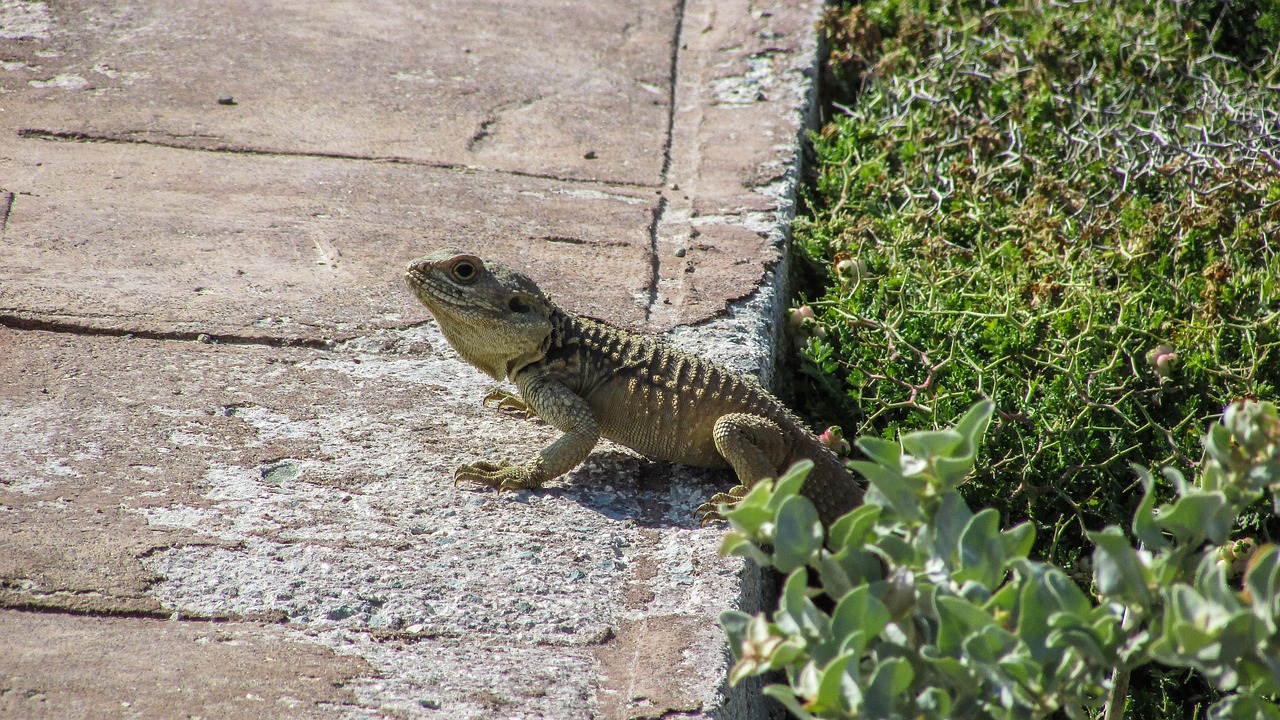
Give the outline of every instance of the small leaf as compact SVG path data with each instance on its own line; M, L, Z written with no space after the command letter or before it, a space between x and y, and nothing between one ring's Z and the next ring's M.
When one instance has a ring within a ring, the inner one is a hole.
M1241 693L1226 698L1211 707L1208 716L1210 720L1280 720L1280 707L1268 700L1251 693Z
M881 555L895 565L915 565L916 555L915 549L902 538L896 535L886 535L877 539L870 547L879 551Z
M1133 534L1142 542L1146 549L1154 551L1168 548L1169 544L1155 521L1155 506L1156 500L1154 488L1154 479L1147 469L1137 464L1129 465L1137 474L1145 491L1141 502L1135 512L1132 527Z
M1210 427L1205 443L1206 452L1214 462L1225 467L1230 467L1242 454L1235 444L1227 427L1223 424L1215 424Z
M901 696L909 689L914 677L914 672L910 664L902 658L893 657L883 661L874 670L865 692L864 701L865 714L874 717L890 717L893 713L894 699Z
M991 623L969 636L962 644L964 654L972 660L984 664L996 664L1003 657L1016 649L1018 645L1018 638L1011 633Z
M1049 595L1037 578L1024 581L1021 589L1017 620L1016 633L1026 644L1033 658L1037 661L1043 663L1050 661L1056 653L1047 643L1050 632L1049 614L1059 609L1045 596Z
M810 641L819 642L830 639L830 618L815 606L808 596L808 572L802 567L795 571L787 578L774 620L782 631L789 634L798 635Z
M871 594L869 587L864 585L846 594L837 604L832 614L831 629L833 637L838 641L856 631L862 631L869 639L878 636L891 619L889 611L881 601Z
M728 645L734 660L740 659L742 645L746 637L747 627L754 616L735 610L725 610L720 613L718 621L725 632L728 639Z
M1010 559L1022 559L1027 557L1031 550L1035 540L1035 528L1029 520L999 534L999 540L1006 561Z
M960 546L959 571L953 574L953 579L959 582L974 580L990 588L996 587L1000 582L1005 560L999 536L999 512L992 508L987 508L975 515L966 526L961 536Z
M963 445L964 438L956 431L948 429L936 431L917 431L908 433L902 436L902 446L909 453L926 461L940 457L949 457L953 450Z
M901 473L887 469L877 464L864 461L850 461L848 466L866 477L874 489L884 498L887 506L907 520L917 520L920 516L919 505L911 485ZM874 494L868 493L868 503L874 499Z
M934 533L934 550L936 555L952 567L957 564L960 538L965 528L972 519L973 514L959 493L947 493L942 497L933 519Z
M719 509L722 515L730 524L733 529L749 537L767 543L763 530L766 525L774 521L775 514L773 510L762 505L740 505L730 508L726 505L722 505Z
M953 428L964 438L965 450L971 453L981 444L994 411L995 403L988 399L974 404L961 418Z
M872 437L860 437L855 440L857 446L873 461L896 471L900 466L901 447L899 443Z
M768 506L775 509L779 507L788 499L799 495L804 482L814 465L811 460L805 459L795 463L776 481L773 496L769 501Z
M882 564L879 558L869 551L854 547L848 547L838 553L832 554L822 553L819 565L823 589L831 598L840 598L857 587L882 579Z
M970 667L960 660L950 657L940 657L936 655L933 647L926 646L920 651L923 657L956 688L979 687L979 683Z
M773 495L773 481L766 479L755 484L747 494L731 509L722 513L734 528L750 537L761 539L761 527L774 519L773 509L766 507Z
M968 475L972 470L978 450L990 421L995 405L991 400L984 400L973 405L955 425L954 430L963 440L953 451L949 457L940 458L935 462L938 478L946 489L956 488Z
M1098 666L1106 666L1112 662L1095 636L1088 629L1079 627L1070 627L1052 631L1048 637L1048 646L1052 648L1072 648L1088 662Z
M768 659L768 670L775 671L796 664L809 646L802 638L792 637L776 646Z
M857 656L853 653L844 653L832 660L822 671L817 693L809 705L809 710L822 715L838 715L845 713L843 685L847 682L846 670L848 666Z
M881 512L881 508L877 506L864 504L843 516L833 523L828 533L828 546L834 553L850 545L861 545L865 543Z
M1089 536L1096 546L1093 556L1096 588L1098 592L1125 602L1146 606L1151 603L1151 596L1145 580L1145 574L1136 552L1118 528L1111 526L1100 532L1089 532Z
M746 537L736 532L731 532L725 535L718 553L726 557L731 556L742 557L750 560L762 567L772 567L772 558Z
M1268 544L1254 551L1244 577L1243 584L1248 591L1251 603L1260 617L1270 618L1273 623L1280 619L1280 550L1274 545Z
M978 631L995 623L993 617L981 608L961 598L941 595L935 598L935 606L939 619L939 625L936 645L943 654L949 656L958 656L965 640Z
M814 715L806 711L798 700L794 691L788 685L772 684L767 686L762 690L763 694L776 700L782 705L796 718L800 720L817 720Z
M1172 506L1164 505L1156 512L1155 522L1174 535L1183 544L1195 544L1206 538L1216 545L1224 545L1235 519L1235 515L1225 496L1219 492L1196 492L1179 498Z
M809 699L817 696L821 677L818 671L816 663L810 660L803 666L793 682L793 686L797 695Z
M775 564L780 572L789 573L798 568L807 565L823 545L823 532L822 525L815 507L808 498L801 496L792 496L785 500L778 511L775 535L774 552Z
M952 716L952 700L945 690L939 687L927 687L916 697L916 704L922 709L928 712L927 717L947 718Z

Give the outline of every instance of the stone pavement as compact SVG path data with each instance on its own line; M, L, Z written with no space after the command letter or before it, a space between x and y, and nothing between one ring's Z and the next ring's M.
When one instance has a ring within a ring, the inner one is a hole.
M696 527L691 510L730 478L648 461L605 442L581 469L539 491L500 495L453 488L450 471L467 459L531 455L556 432L479 406L488 382L458 359L398 279L406 261L442 244L467 248L523 268L565 306L640 330L670 333L677 343L767 375L783 234L792 209L798 138L809 110L818 2L726 0L530 1L292 0L0 0L0 718L762 717L753 693L723 687L727 663L717 612L758 602L757 574L714 553L724 529Z

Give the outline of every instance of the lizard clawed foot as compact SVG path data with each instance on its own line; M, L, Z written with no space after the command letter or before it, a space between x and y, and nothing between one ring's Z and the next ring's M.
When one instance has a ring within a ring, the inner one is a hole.
M732 488L726 493L718 493L714 495L706 502L701 505L693 512L700 525L704 525L714 521L724 521L725 519L721 513L719 506L723 504L731 508L739 503L748 493L750 489L743 485L739 485Z
M482 399L482 405L486 406L491 402L496 403L495 408L500 411L509 409L524 414L526 420L537 416L520 395L501 387L495 387Z
M515 465L505 461L498 463L479 461L474 463L462 465L454 473L455 488L462 482L469 482L484 486L495 487L501 492L536 488L541 486L545 480L539 476L533 469L523 465Z

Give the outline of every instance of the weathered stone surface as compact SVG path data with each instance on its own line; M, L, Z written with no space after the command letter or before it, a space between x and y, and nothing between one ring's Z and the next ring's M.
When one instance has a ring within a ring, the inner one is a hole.
M696 527L691 510L716 487L686 469L650 464L621 449L605 447L580 469L542 491L502 494L452 486L452 467L475 456L521 458L556 437L554 429L479 406L489 382L455 358L433 324L415 330L364 337L327 350L0 330L0 411L7 439L0 452L0 522L14 532L0 534L0 604L29 609L170 616L279 619L305 639L366 657L385 679L357 689L363 702L410 707L411 690L442 671L432 665L440 644L485 642L493 648L486 687L501 692L500 677L519 674L514 657L548 648L611 646L626 627L672 617L692 629L662 646L664 656L689 657L679 693L652 698L684 709L713 702L724 670L714 618L724 601L732 598L741 564L715 556L720 530ZM613 665L609 682L647 687L649 664ZM459 681L455 691L436 693L445 714L473 702L474 689ZM581 678L583 713L606 700L599 685ZM596 669L595 655L576 653L577 663Z
M669 164L655 240L657 302L651 305L650 324L691 323L720 312L725 302L746 297L743 289L763 284L767 269L775 264L794 211L795 185L798 181L799 143L812 102L812 71L817 57L813 26L822 7L820 2L749 2L745 0L692 0L684 5Z
M374 676L373 668L358 657L344 656L292 638L283 628L238 623L170 622L133 618L94 618L0 610L0 717L27 720L107 720L117 718L218 718L228 720L349 718L353 713L372 714L373 708L362 704L348 685L354 678Z
M0 135L0 186L15 194L4 230L0 314L98 329L290 339L342 338L373 329L405 327L425 317L403 288L400 276L407 261L437 247L451 245L499 256L544 279L550 291L574 306L643 327L650 279L648 225L652 217L652 196L633 189L586 190L577 184L504 174L472 173L428 167L319 158L193 152L164 147L6 139Z
M479 406L490 382L459 361L398 279L406 260L442 245L463 247L522 268L567 307L637 329L675 332L681 346L767 374L769 329L776 326L780 250L792 204L818 4L735 0L552 2L160 2L0 2L0 716L69 717L761 717L761 705L723 688L727 660L716 613L759 595L755 575L716 554L722 529L695 527L690 511L729 479L650 462L606 442L575 472L539 491L497 494L452 486L452 468L479 457L525 459L558 434L548 427Z
M670 59L676 18L673 0L598 3L594 0L529 2L515 8L503 0L474 0L466 3L383 0L318 4L307 0L265 3L254 0L198 0L125 3L75 0L39 7L18 38L0 35L9 122L29 131L206 149L403 159L419 163L473 166L538 175L651 185L660 181L671 85Z

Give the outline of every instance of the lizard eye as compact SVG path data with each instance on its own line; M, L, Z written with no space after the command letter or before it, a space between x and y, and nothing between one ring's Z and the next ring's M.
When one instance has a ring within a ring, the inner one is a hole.
M474 280L477 274L477 270L474 264L469 261L464 260L457 263L452 266L451 271L452 276L457 280L464 283L468 283Z
M519 297L513 296L508 300L508 306L511 311L522 314L530 312L531 308L528 304L521 300Z

